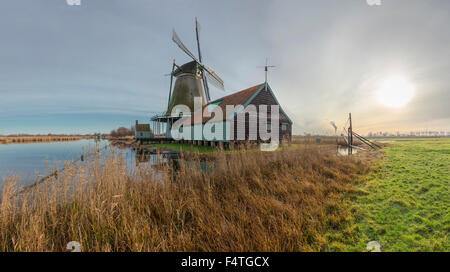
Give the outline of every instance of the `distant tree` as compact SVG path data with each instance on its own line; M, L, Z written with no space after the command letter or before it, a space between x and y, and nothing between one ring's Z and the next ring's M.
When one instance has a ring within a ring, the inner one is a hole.
M124 127L121 127L117 129L117 132L120 137L127 136L128 136L129 132L129 129L128 129Z
M114 137L118 137L133 136L134 134L134 130L133 128L129 129L124 127L120 127L116 130L112 130L110 133L110 136Z

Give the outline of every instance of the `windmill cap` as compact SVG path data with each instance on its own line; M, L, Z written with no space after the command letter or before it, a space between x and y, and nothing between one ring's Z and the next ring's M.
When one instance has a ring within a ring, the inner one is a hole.
M186 63L176 69L173 73L174 76L178 76L181 74L185 73L196 74L197 72L197 65L196 61L193 61Z

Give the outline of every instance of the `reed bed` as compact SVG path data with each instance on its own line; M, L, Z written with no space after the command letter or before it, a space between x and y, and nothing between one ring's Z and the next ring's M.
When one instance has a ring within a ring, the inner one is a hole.
M0 137L0 144L4 144L23 143L35 143L47 142L68 141L75 141L88 138L87 136L18 136L16 137Z
M2 198L0 204L0 251L64 251L68 242L77 241L81 243L83 251L317 251L329 250L330 239L328 233L339 230L348 222L350 213L343 199L355 192L354 186L369 169L368 164L356 157L339 157L312 146L299 149L273 152L240 152L232 155L217 154L212 169L206 170L202 169L198 160L190 156L190 161L175 166L167 163L155 170L154 166L144 165L130 172L124 159L114 151L108 158L90 157L87 163L74 165L68 164L65 171L49 181L22 194L17 193L22 189L15 178L8 178L2 190Z

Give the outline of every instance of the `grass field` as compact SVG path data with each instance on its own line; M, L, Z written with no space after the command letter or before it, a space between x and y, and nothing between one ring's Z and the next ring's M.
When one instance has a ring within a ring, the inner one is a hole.
M352 205L356 214L352 228L353 234L348 241L350 245L340 250L364 250L367 242L374 240L379 241L383 251L450 251L449 235L450 231L450 138L434 138L430 139L395 139L389 146L384 148L385 156L367 178L367 182L360 185L360 193L357 197L352 199Z

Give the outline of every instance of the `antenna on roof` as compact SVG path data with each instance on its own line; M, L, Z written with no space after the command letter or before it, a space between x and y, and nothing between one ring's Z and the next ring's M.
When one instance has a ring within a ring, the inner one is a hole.
M274 68L277 66L269 65L268 64L268 58L266 58L266 62L265 66L260 66L257 68L264 68L265 72L265 83L267 83L268 73L268 68Z

